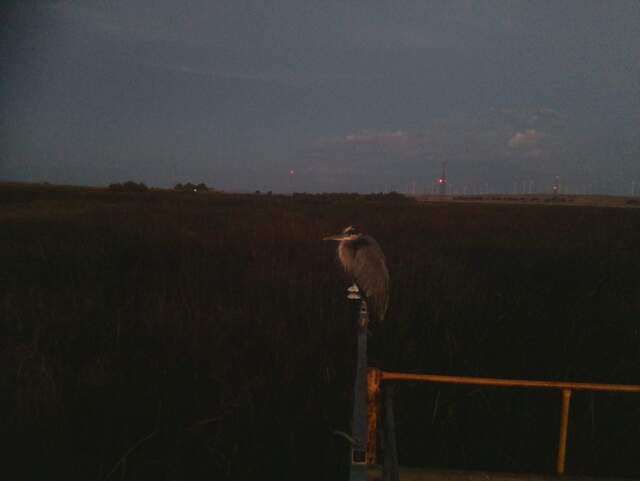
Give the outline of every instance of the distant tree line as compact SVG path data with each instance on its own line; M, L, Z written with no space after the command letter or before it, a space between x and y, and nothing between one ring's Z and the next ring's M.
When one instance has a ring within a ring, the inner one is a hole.
M185 184L179 183L175 185L174 190L178 191L201 192L207 192L210 190L205 183L194 184L189 182Z
M109 184L109 189L114 191L131 192L145 192L149 190L149 188L143 182L137 183L133 181L127 181L123 183L113 183Z
M392 191L393 192L382 193L384 192L363 194L359 193L302 193L294 192L291 196L295 199L318 201L352 200L404 201L411 202L414 200L413 199L398 192Z

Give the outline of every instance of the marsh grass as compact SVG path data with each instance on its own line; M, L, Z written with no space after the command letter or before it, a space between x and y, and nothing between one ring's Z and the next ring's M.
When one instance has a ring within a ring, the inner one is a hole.
M386 253L393 284L388 323L371 327L370 362L381 367L416 372L561 380L637 383L640 378L640 210L574 207L416 203L396 196L304 196L197 194L154 191L139 193L52 187L4 186L0 191L0 283L2 430L11 441L7 468L28 479L251 479L280 473L280 478L339 479L346 474L347 444L332 431L348 431L355 352L355 306L346 301L333 246L319 239L352 223L377 238ZM408 385L397 388L399 454L403 464L506 470L553 471L560 401L551 393L453 387ZM640 476L634 446L640 439L640 399L632 395L576 394L573 401L567 469L574 473Z

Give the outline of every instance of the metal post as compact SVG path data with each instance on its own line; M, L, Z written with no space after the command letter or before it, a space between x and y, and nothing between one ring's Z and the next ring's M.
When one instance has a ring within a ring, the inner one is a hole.
M380 387L381 371L376 368L368 368L368 432L367 455L367 465L375 465L377 460L377 425L379 414L380 396Z
M367 376L367 327L369 320L367 305L366 301L362 298L358 321L358 345L356 373L354 387L354 395L353 414L351 458L350 481L368 481L367 465L368 417L367 411L368 399Z
M562 389L562 407L560 423L560 428L559 443L557 461L557 474L560 475L564 474L565 467L566 453L567 434L569 415L570 402L572 393L571 389Z

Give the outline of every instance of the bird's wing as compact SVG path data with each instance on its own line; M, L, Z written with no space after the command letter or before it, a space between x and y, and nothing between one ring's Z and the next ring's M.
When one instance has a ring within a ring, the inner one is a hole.
M378 243L372 238L368 236L364 236L356 250L351 271L356 282L359 287L364 293L374 316L379 320L383 320L387 309L388 303L389 276L386 264L385 257Z

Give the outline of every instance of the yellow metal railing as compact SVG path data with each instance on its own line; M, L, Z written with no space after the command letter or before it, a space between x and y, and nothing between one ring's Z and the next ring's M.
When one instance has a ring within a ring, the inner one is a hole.
M380 386L382 382L393 381L402 381L425 382L503 387L556 389L561 391L562 395L559 440L557 458L557 473L561 475L565 469L567 434L571 396L574 390L634 393L640 393L640 385L612 384L549 381L504 379L440 375L426 374L415 374L383 371L375 368L368 368L368 391L369 395L368 410L368 433L367 462L375 465L376 457L376 431L379 407Z

